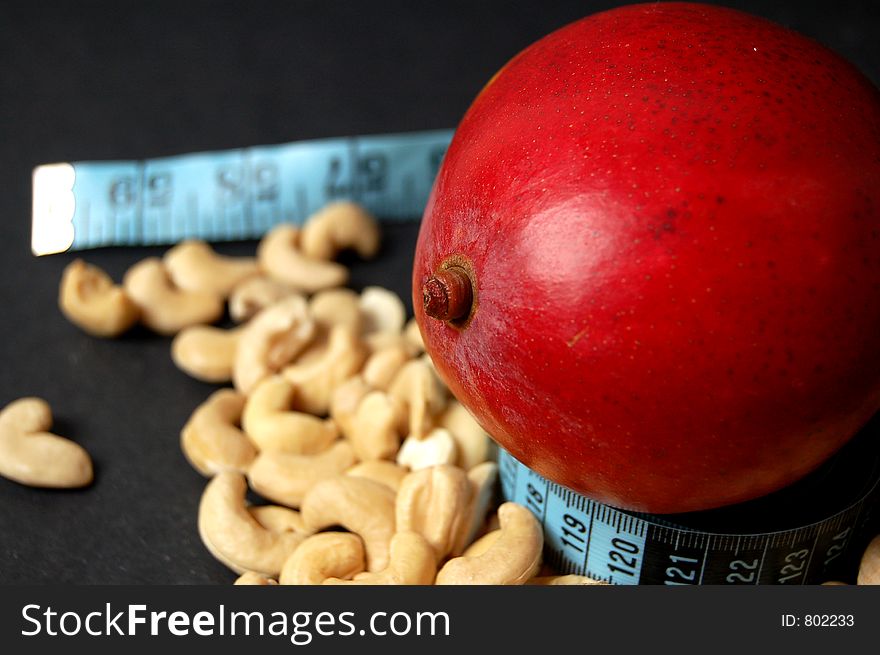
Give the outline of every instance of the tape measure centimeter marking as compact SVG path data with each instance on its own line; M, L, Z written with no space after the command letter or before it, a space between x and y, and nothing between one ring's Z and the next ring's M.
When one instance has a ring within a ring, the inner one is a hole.
M170 244L189 237L215 241L257 238L280 222L299 223L332 200L353 199L382 219L401 220L421 218L441 160L452 137L452 129L408 133L325 139L134 161L79 162L42 165L33 170L32 251L37 255L115 245Z
M526 506L538 519L544 528L546 561L560 572L583 575L615 584L655 584L678 585L716 584L814 584L836 579L840 564L846 561L862 521L864 508L877 492L876 486L858 501L826 520L795 529L769 533L741 534L710 533L670 525L598 503L547 480L521 463L503 449L499 449L499 463L502 493L505 499Z

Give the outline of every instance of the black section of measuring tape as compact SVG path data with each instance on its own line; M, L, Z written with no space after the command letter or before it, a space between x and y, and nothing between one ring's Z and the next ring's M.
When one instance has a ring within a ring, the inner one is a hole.
M545 535L545 560L559 572L585 575L617 584L815 584L833 580L852 581L866 543L878 530L878 505L880 494L880 417L876 419L819 469L796 484L760 499L724 508L681 515L653 515L626 511L595 502L540 476L502 450L499 459L503 497L528 507L542 523Z

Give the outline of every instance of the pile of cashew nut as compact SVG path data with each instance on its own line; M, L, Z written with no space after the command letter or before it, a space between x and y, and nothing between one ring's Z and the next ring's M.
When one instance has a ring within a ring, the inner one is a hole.
M334 259L341 250L353 250L364 259L377 256L381 232L375 219L355 203L337 202L312 215L301 228L281 224L262 238L255 257L224 257L202 241L182 241L160 258L147 258L128 269L119 287L102 271L77 259L64 272L58 301L65 316L93 336L117 337L138 322L160 334L172 336L171 355L178 368L199 380L224 385L197 407L181 431L181 447L189 463L209 480L200 503L197 528L208 552L240 576L235 584L589 584L594 581L576 576L556 576L541 568L543 534L531 512L511 502L495 508L497 470L492 442L467 411L449 394L424 351L417 325L409 320L400 298L384 288L369 287L358 293L345 287L349 270ZM235 326L227 329L214 325L226 312ZM249 505L247 492L261 496L267 504Z
M118 336L138 322L160 334L172 336L171 355L179 369L202 381L223 385L198 406L181 430L181 449L192 466L208 480L199 505L198 530L207 551L238 575L238 585L311 584L556 584L600 584L584 576L558 575L542 566L543 536L540 524L526 507L508 502L496 507L497 475L493 444L485 432L442 383L400 298L386 289L371 286L358 293L343 286L348 281L348 268L333 260L341 250L353 250L366 259L379 253L379 224L357 204L338 201L311 216L301 228L282 224L264 236L254 257L222 257L203 241L183 241L160 258L148 258L130 267L119 287L102 270L76 259L65 269L58 302L65 316L88 333L102 337ZM81 447L47 432L51 422L48 405L38 399L21 399L0 412L0 474L26 484L57 487L86 485L93 479L90 459ZM859 582L880 578L880 537L870 546ZM236 325L230 328L215 327L225 312ZM248 491L263 498L266 504L248 504Z

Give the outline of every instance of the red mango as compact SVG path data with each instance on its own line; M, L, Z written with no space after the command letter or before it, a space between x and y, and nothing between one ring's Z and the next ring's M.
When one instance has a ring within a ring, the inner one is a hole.
M880 407L880 93L851 65L821 45L771 22L725 8L681 2L620 7L570 24L535 43L512 59L484 88L461 121L441 167L420 230L413 272L414 307L428 351L447 385L497 441L527 466L562 485L614 506L659 513L700 510L752 499L793 483L832 456Z

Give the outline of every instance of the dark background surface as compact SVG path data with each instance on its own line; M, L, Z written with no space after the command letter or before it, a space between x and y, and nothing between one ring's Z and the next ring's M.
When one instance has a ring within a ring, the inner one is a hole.
M170 340L138 331L115 342L90 338L63 319L55 303L60 272L76 253L35 258L29 253L31 168L54 161L141 158L320 137L454 127L479 89L506 60L534 40L574 19L623 2L324 2L101 2L0 4L0 266L0 406L28 394L47 398L56 414L56 430L87 447L96 465L96 483L85 491L41 492L0 479L0 583L229 583L236 577L207 553L196 532L197 503L205 481L187 465L178 447L179 430L195 406L214 389L175 370L169 355ZM880 80L880 10L875 2L730 2L723 3L760 14L814 37L854 62L877 84ZM388 227L380 259L368 264L351 260L354 288L380 283L407 297L416 225ZM129 264L165 248L91 250L84 255L119 279ZM252 253L255 244L227 244L218 249L228 253Z

